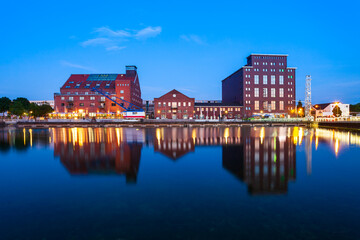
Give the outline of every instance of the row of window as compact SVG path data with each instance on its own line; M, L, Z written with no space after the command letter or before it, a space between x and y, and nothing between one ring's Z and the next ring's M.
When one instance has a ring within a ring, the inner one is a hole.
M251 68L245 68L246 73L247 72L251 71ZM293 69L287 69L287 72L293 72ZM271 72L276 72L276 69L270 69ZM254 71L260 71L260 69L256 68L254 68ZM279 72L284 72L284 69L279 69ZM266 72L269 70L267 69L263 69L264 72Z
M281 59L279 60L284 59L287 57L270 56L254 56L255 59L276 59L278 60Z
M276 84L276 77L275 75L271 75L270 77L271 81L271 84L274 85ZM263 75L263 79L262 83L264 84L268 84L268 75ZM259 84L259 75L254 75L254 84ZM284 84L284 77L285 76L281 75L279 77L279 84L282 85ZM294 77L292 76L288 76L289 79L291 79ZM292 81L291 83L289 80L288 85L292 85ZM248 84L250 84L250 81L249 81L245 83ZM246 75L246 77L250 77L250 75Z
M276 101L271 101L270 104L266 101L264 101L262 105L264 106L262 106L263 108L261 109L268 110L276 110ZM259 101L254 101L254 110L260 110L260 105ZM279 110L284 110L284 101L279 101Z
M191 106L191 102L166 102L168 103L164 102L158 102L158 107L162 107L161 106L165 107L166 105L170 107L174 107L174 108L183 106L184 107L189 106L189 107Z
M223 108L219 108L219 111L240 111L241 109L242 108L237 108L227 107L229 108L221 107ZM203 111L203 110L207 111L211 110L209 111L213 111L217 112L218 111L218 108L214 108L210 107L211 108L205 107L207 108L201 108L197 107L196 110L197 111L199 112L200 110Z
M271 94L271 97L276 97L276 90L275 88L271 88L270 90ZM263 96L261 97L268 97L268 88L263 88ZM259 88L254 88L254 97L259 97ZM284 97L284 88L279 88L279 97ZM293 89L292 88L288 88L288 91L293 91ZM246 94L246 97L250 97L251 96L250 94ZM289 94L288 97L290 96ZM247 89L249 89L248 87ZM292 98L292 95L291 96Z

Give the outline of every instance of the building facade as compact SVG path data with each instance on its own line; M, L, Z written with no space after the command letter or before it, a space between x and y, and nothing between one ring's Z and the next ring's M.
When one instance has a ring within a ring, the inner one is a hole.
M223 80L222 81L222 103L237 103L243 106L243 111L244 117L249 117L255 114L269 114L279 116L286 116L291 110L295 108L295 68L287 66L287 55L269 54L252 54L247 57L247 64Z
M336 106L338 106L340 110L341 111L337 114L341 115L338 117L349 117L350 115L350 106L349 104L345 104L336 102L334 103L329 103L321 104L317 104L313 106L313 111L311 112L315 113L315 118L328 117L334 117L334 113L333 111Z
M54 93L55 107L55 112L59 115L67 117L75 115L81 117L94 117L103 114L109 114L115 116L119 116L125 110L106 97L91 89L95 88L110 94L109 97L117 102L122 103L121 99L140 107L142 106L141 93L139 79L136 66L126 66L126 74L72 74L62 87L60 89L60 93ZM127 106L126 102L123 105Z
M217 102L199 103L195 102L195 114L194 118L197 119L238 119L242 118L242 106L239 105L241 104L235 103L221 103Z
M194 105L195 99L187 96L174 89L173 90L158 98L154 98L154 117L161 119L189 119L193 118L194 114Z

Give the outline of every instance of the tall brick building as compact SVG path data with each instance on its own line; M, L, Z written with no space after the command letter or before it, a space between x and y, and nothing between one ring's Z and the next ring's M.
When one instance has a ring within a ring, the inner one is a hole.
M141 107L142 105L141 93L139 79L136 66L126 66L126 74L72 74L62 87L60 89L60 93L54 93L55 107L55 112L64 115L70 115L75 114L81 117L89 116L91 117L103 113L117 115L121 113L124 109L114 103L99 93L91 91L92 88L97 88L110 94L112 99L116 100L116 97L123 99L136 105Z
M275 115L286 116L291 110L295 108L295 68L287 66L287 55L271 54L252 54L247 57L247 64L223 80L222 81L222 103L238 103L243 106L243 113L244 117L248 117L254 114L271 114Z
M194 114L194 107L195 99L187 96L174 89L173 90L158 98L154 98L154 117L164 119L186 119L193 118Z

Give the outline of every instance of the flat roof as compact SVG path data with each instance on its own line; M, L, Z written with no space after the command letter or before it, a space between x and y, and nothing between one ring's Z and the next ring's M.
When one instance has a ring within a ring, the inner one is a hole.
M273 56L288 56L288 54L263 54L255 53L251 53L250 56L253 55L258 55Z

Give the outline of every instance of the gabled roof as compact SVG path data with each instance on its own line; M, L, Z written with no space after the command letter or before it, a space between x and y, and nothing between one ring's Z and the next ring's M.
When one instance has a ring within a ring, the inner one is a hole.
M179 94L186 97L187 98L191 98L189 97L175 89L172 90L165 94L157 98L158 99L163 97L169 94Z
M317 110L323 110L324 109L331 104L333 103L324 103L322 104L317 104L313 105L313 108Z

